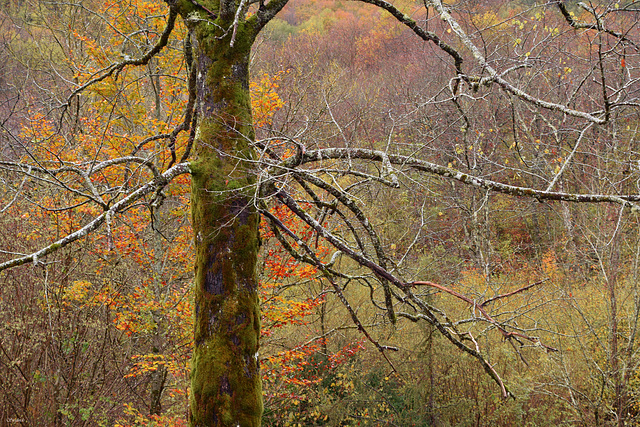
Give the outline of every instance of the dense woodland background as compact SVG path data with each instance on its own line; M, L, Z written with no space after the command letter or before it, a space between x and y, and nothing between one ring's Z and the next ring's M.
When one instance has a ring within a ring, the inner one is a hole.
M473 341L516 397L506 399L484 368L400 305L395 325L384 312L384 297L352 260L336 258L357 280L345 280L342 292L353 310L350 314L332 286L313 268L292 258L263 223L260 266L263 319L261 353L266 426L357 425L395 426L636 425L640 417L640 346L638 342L640 234L638 212L613 203L580 204L498 194L440 177L403 173L395 191L369 179L364 185L337 170L331 181L342 189L354 185L354 200L375 224L394 271L407 281L432 281L483 305L495 319L536 340L508 339L472 305L446 291L417 284L414 289L450 319L449 326ZM640 62L637 45L597 29L572 28L553 3L483 1L451 2L456 17L493 66L513 69L508 79L538 97L585 111L595 110L604 88L619 105L602 126L520 102L490 84L456 81L452 61L433 45L419 39L379 9L347 1L292 0L261 36L252 59L252 101L257 136L293 152L282 136L294 137L306 147L397 148L466 173L519 186L589 194L640 194L639 105L635 100ZM0 425L186 426L189 361L192 343L192 252L187 175L181 175L157 198L137 203L94 234L35 263L4 271L0 277ZM156 41L166 22L167 6L159 1L101 1L63 2L4 0L0 12L0 252L3 261L35 251L86 224L97 208L83 201L84 193L109 188L123 176L122 187L144 181L186 151L189 135L181 135L171 143L148 136L169 133L181 122L188 76L183 58L185 37L174 37L167 49L144 66L126 68L66 100L71 92L111 61L142 54ZM597 2L583 8L567 2L577 20L594 22L589 6L630 41L638 34L636 4ZM69 184L64 166L92 157L101 161L129 153L147 156L153 166L129 164L93 171L84 188ZM465 49L433 10L407 0L398 3L419 23L459 49ZM319 236L282 206L268 205L273 215L304 237L322 260L334 254ZM340 236L337 215L328 199L323 223ZM381 171L380 181L398 179L393 172ZM35 169L16 169L17 162L29 160ZM399 350L380 352L373 342ZM37 176L37 166L55 171ZM354 312L371 339L353 321Z

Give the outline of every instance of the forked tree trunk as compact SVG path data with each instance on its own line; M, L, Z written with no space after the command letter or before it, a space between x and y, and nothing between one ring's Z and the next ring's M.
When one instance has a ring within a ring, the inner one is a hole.
M192 426L259 426L263 409L258 357L260 326L256 266L259 241L258 230L259 217L254 205L253 195L255 178L252 161L254 154L249 142L254 136L251 116L248 71L250 51L253 40L252 30L240 22L235 32L235 42L231 43L231 32L226 30L232 27L235 11L221 11L218 2L198 2L208 10L194 6L194 2L180 1L174 3L189 29L193 50L193 59L197 74L197 94L198 124L196 130L194 159L191 164L192 176L191 208L196 251L195 272L195 338L191 372L191 391L190 422Z

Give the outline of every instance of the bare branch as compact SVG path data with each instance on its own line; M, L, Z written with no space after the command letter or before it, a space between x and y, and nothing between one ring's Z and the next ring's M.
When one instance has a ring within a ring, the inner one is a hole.
M84 83L84 84L77 88L67 97L67 102L62 106L66 108L70 106L73 98L89 87L107 78L115 73L118 73L127 66L132 65L136 66L141 65L145 65L167 45L171 33L175 25L175 23L178 13L174 8L170 8L166 27L157 43L144 55L139 58L129 58L115 64L113 64L101 71L101 74Z
M593 15L596 19L597 23L587 23L576 21L566 7L564 0L557 0L555 1L561 13L569 25L576 29L587 29L601 31L614 37L624 42L626 42L632 45L637 49L638 49L637 45L623 34L612 30L606 27L602 21L601 17L597 13L594 8L588 6L583 3L578 4Z
M637 204L640 200L640 195L580 194L539 190L533 188L517 186L477 177L454 169L416 158L407 156L388 154L381 151L359 148L346 149L342 148L328 148L324 149L312 150L305 153L301 163L316 162L329 159L336 159L357 158L383 162L386 156L393 165L400 165L418 171L425 172L458 181L468 185L518 197L528 197L540 200L548 200L565 201L579 203L616 203L636 209L640 209Z
M189 165L184 163L180 163L163 173L160 178L147 183L131 193L126 197L117 202L107 210L78 230L31 254L0 263L0 271L6 270L21 265L31 262L38 265L39 260L46 256L71 243L85 237L99 228L108 218L114 214L125 210L137 201L147 195L152 193L165 186L176 176L190 172Z
M458 22L454 19L445 6L440 0L434 0L430 2L438 12L444 21L446 21L459 38L464 45L472 54L476 60L489 74L492 80L494 81L507 92L512 94L523 100L542 108L561 112L567 115L585 119L593 123L602 124L606 123L607 119L598 117L596 113L589 113L573 109L561 104L554 103L537 98L506 81L487 61L485 57L480 50L471 40Z

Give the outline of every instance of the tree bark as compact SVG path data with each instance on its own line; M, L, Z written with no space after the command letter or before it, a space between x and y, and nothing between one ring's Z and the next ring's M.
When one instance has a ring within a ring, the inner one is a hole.
M259 425L262 412L261 387L258 363L258 351L260 327L256 269L258 242L258 216L250 194L255 176L250 169L251 150L246 138L253 138L252 133L248 81L249 45L231 49L228 40L216 40L215 35L206 30L193 33L195 65L197 69L198 101L200 120L196 134L196 159L192 164L192 220L195 236L196 257L195 274L195 344L191 377L191 423L195 426Z
M259 239L258 230L259 218L253 198L255 175L252 163L254 156L250 143L254 136L250 106L248 67L255 29L241 21L234 24L235 7L226 6L219 1L186 2L188 1L167 2L177 9L189 29L197 78L196 84L198 120L194 148L194 158L190 165L192 173L191 204L196 256L195 265L195 316L194 349L191 370L190 422L192 426L259 426L263 409L258 357L260 326L256 268Z

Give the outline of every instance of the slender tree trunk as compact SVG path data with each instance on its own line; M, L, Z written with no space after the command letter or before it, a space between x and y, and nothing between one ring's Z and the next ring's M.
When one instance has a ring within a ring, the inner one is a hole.
M617 425L621 427L627 424L626 421L628 413L627 402L627 393L625 381L624 368L621 358L621 353L619 349L619 335L617 313L617 287L619 278L620 256L620 252L619 243L621 231L616 230L611 242L610 270L607 279L607 285L609 294L610 314L610 363L614 386L614 405L616 413Z
M233 32L235 8L212 1L176 1L169 3L178 10L188 27L193 48L193 65L196 69L198 124L196 130L194 159L191 164L192 178L192 221L195 238L195 313L194 350L191 368L190 424L194 426L259 426L263 409L258 357L260 326L256 268L259 239L258 230L259 216L255 208L254 193L255 175L252 162L254 155L250 143L254 136L251 117L248 72L250 51L255 31L240 20Z
M150 396L149 415L161 415L162 411L162 396L165 386L167 374L167 370L164 365L160 365L151 373L151 377L149 385L150 389ZM153 345L152 354L163 354L160 350L164 336L162 332L163 326L160 322L156 322L156 327L157 329L153 337Z

